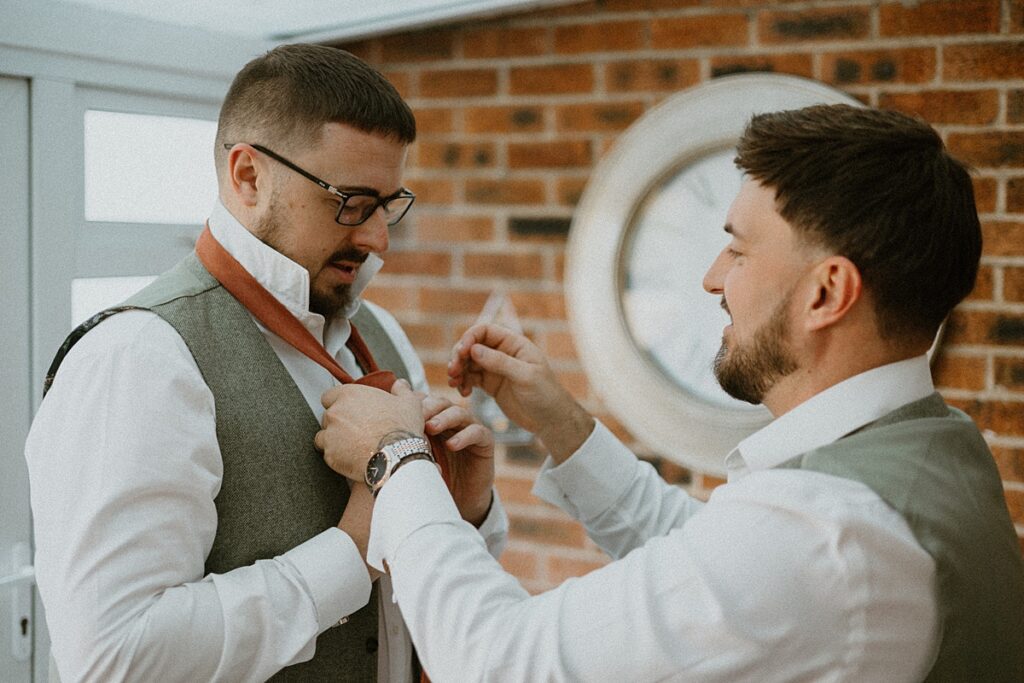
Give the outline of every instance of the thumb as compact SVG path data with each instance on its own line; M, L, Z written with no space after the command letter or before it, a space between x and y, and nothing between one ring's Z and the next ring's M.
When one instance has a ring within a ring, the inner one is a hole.
M404 396L413 395L414 393L410 384L404 379L399 379L391 386L391 393L396 396Z

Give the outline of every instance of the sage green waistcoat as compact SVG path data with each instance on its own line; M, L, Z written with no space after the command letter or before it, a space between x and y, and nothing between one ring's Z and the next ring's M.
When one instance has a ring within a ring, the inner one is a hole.
M1024 571L1017 537L1007 510L1000 478L987 445L970 419L964 413L948 407L937 393L897 410L834 443L798 456L780 467L811 470L860 481L876 492L887 504L906 519L918 542L936 561L941 642L937 658L926 680L938 682L1024 682Z
M121 306L98 315L71 333L48 372L47 385L52 382L62 358L79 338L111 314L135 308L150 309L174 327L188 346L215 400L216 432L223 463L222 485L215 501L218 518L214 542L205 563L205 573L222 573L282 554L338 523L350 493L345 480L327 467L312 441L319 425L307 402L248 311L207 272L193 253ZM368 605L351 616L346 624L328 629L318 637L314 659L285 669L271 679L275 681L375 681L377 676L378 598L375 584ZM365 305L353 319L380 367L408 380L408 371L388 336Z

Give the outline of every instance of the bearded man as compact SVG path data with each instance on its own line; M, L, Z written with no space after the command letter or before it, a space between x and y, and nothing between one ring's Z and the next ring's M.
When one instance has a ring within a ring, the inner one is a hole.
M369 564L389 568L397 598L425 665L436 680L710 681L1024 681L1024 576L1018 543L992 456L973 422L935 394L926 353L947 313L973 288L982 249L970 176L926 123L895 113L835 105L755 116L740 139L736 161L746 178L724 225L731 240L706 273L704 287L731 315L714 368L723 389L741 400L764 404L776 418L724 457L729 479L704 504L660 479L560 388L540 351L525 338L495 326L474 326L460 339L448 370L452 387L486 389L510 417L539 436L550 453L533 490L568 512L615 561L539 596L529 596L493 561L459 517L435 470L413 462L385 485L376 500L368 550ZM343 386L317 439L330 466L353 477L364 465L366 449L350 447L395 429L415 430L420 401L405 388L367 398L359 425L329 419L352 411L367 392Z
M391 84L365 63L341 50L315 45L287 45L254 59L236 76L221 109L214 151L220 195L194 253L125 304L101 313L72 333L50 371L49 387L26 444L37 550L37 577L52 640L53 664L64 681L332 681L419 681L418 664L385 576L379 583L363 562L372 496L364 484L354 487L326 467L312 443L324 411L320 396L341 381L390 388L396 375L425 391L424 369L393 316L359 298L389 246L388 231L409 211L415 196L402 185L403 166L416 131L412 112ZM458 506L496 554L508 527L500 506L492 501L493 461L472 457L453 461L451 472ZM468 412L436 402L420 419L432 418L432 435L472 427Z

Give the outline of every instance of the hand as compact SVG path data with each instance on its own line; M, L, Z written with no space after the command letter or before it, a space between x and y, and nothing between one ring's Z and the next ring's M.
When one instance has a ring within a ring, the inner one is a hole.
M326 409L322 422L323 429L315 434L314 445L324 453L325 462L336 472L356 482L365 481L366 464L373 453L387 443L409 437L420 437L424 435L421 397L415 394L404 380L398 380L390 393L371 387L354 384L339 385L324 393L321 400Z
M468 396L474 386L493 396L508 418L540 437L556 462L562 462L577 450L593 429L594 420L558 382L541 351L524 336L496 325L474 325L465 332L456 345L448 367L449 385L457 388L463 396Z
M365 482L348 480L350 495L338 527L352 538L365 563L374 503L375 499ZM376 581L382 574L366 563L371 582Z
M482 524L490 509L495 471L494 460L494 437L491 431L476 421L469 410L440 396L427 396L423 403L423 415L426 433L431 436L440 435L444 440L448 464L450 492L463 519L478 527Z

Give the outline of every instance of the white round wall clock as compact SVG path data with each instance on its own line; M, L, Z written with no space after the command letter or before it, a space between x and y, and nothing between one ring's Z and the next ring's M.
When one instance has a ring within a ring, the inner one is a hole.
M568 245L566 283L570 323L585 372L608 408L646 447L683 465L704 472L722 474L724 457L740 440L770 421L768 410L732 399L720 389L711 370L727 319L718 298L703 291L701 284L704 273L728 240L723 228L727 211L740 187L741 175L732 162L737 141L750 117L755 113L793 109L820 103L860 104L850 96L819 83L796 77L767 74L728 76L682 92L652 109L625 131L592 175L573 219Z

